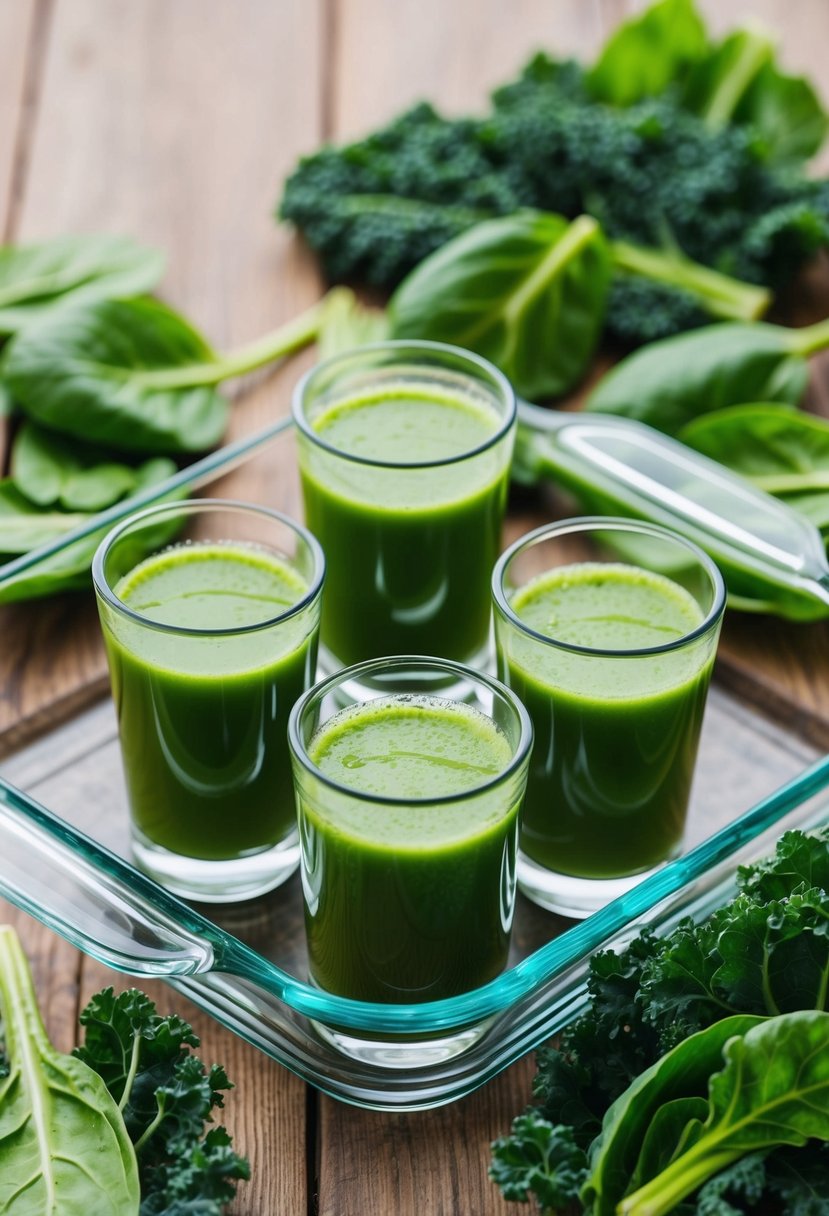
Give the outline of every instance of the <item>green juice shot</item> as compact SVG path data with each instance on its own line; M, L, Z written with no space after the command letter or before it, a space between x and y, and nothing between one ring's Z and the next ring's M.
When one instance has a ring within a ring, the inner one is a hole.
M293 711L290 733L295 775L310 974L316 984L330 992L360 1000L395 1004L436 1000L474 989L496 977L506 965L514 908L518 818L532 733L525 710L499 682L456 665L426 659L402 658L376 661L345 670L308 693ZM434 694L448 680L467 683L467 701L457 701ZM354 685L378 694L336 706ZM419 683L423 692L381 692L396 684L407 688Z
M470 662L487 652L490 632L489 576L499 549L514 431L515 405L508 384L494 368L476 357L439 344L390 342L335 358L313 370L298 387L294 402L306 523L324 547L328 572L321 631L324 665L330 670L376 656L421 653Z
M499 673L526 705L534 726L535 740L521 829L519 884L536 903L570 915L587 915L680 851L700 734L724 602L723 583L713 563L683 539L649 525L597 518L543 528L518 543L501 558L494 576ZM586 560L573 560L582 545Z
M283 881L298 865L298 848L286 727L291 706L313 680L323 560L315 541L275 513L242 505L179 504L145 512L122 525L101 547L94 571L118 724L131 821L133 851L139 864L168 887L192 898L225 901L248 897ZM164 545L135 561L155 539L198 519L212 537Z

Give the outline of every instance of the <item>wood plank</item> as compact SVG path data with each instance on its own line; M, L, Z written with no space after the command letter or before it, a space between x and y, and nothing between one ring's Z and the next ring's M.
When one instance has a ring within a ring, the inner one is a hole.
M301 151L319 142L321 97L319 5L295 0L275 6L267 0L249 0L244 21L227 0L141 0L58 0L46 68L46 80L20 219L20 240L86 230L120 231L164 248L169 262L161 294L192 317L220 350L245 342L292 317L319 295L319 284L312 261L286 230L278 230L271 216L279 184ZM0 748L7 750L32 734L58 722L105 691L108 680L92 594L81 594L0 611L5 646L0 662ZM230 432L249 430L285 409L299 364L282 375L260 375L233 386L239 403ZM274 451L249 474L239 473L217 491L296 506L296 487L286 470L293 458Z
M10 236L10 219L12 211L12 195L15 176L26 150L22 142L22 128L26 97L27 68L34 29L35 14L38 8L37 0L0 0L0 240L7 241Z

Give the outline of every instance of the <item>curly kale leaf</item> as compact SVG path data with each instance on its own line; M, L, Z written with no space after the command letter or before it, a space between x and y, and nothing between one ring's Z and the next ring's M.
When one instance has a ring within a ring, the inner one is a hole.
M489 1176L501 1189L506 1199L528 1203L530 1195L534 1195L540 1208L558 1210L575 1201L587 1172L587 1156L575 1142L571 1128L559 1124L554 1126L533 1110L514 1119L509 1136L495 1141Z
M110 987L94 997L79 1018L85 1029L85 1043L74 1053L102 1076L111 1094L118 1101L138 1159L144 1216L219 1216L235 1193L235 1181L249 1177L248 1162L233 1151L230 1138L222 1127L205 1130L214 1110L223 1106L223 1091L232 1087L222 1066L214 1065L209 1069L189 1050L200 1043L189 1024L176 1015L160 1017L152 1000L134 988L116 996Z

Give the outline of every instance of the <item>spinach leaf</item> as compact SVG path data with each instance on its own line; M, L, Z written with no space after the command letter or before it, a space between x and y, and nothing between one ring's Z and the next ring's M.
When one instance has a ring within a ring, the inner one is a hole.
M683 443L729 467L769 493L783 495L829 490L829 421L775 402L731 406L696 418L682 428L677 436Z
M14 484L28 498L37 505L47 506L59 502L66 510L87 511L101 510L145 484L148 471L152 482L171 475L177 468L172 460L160 456L136 468L107 458L107 453L47 431L28 420L23 422L15 437L11 457L11 471Z
M150 291L160 279L164 266L164 257L160 252L140 245L128 238L112 234L63 236L43 243L26 246L7 246L0 249L0 334L11 334L69 300L73 303L95 299L130 296Z
M797 403L804 392L808 377L807 356L829 344L829 325L825 322L802 329L789 329L768 324L716 324L655 342L629 355L607 373L586 401L587 410L633 417L673 436L699 415L745 402L772 402Z
M705 1096L709 1078L722 1064L723 1049L729 1041L762 1023L755 1016L739 1015L723 1019L681 1042L635 1079L607 1111L600 1135L591 1149L591 1170L582 1192L582 1198L593 1216L615 1216L618 1203L626 1192L637 1163L647 1131L663 1103L677 1099Z
M645 97L663 93L689 65L705 54L708 44L704 25L692 0L659 0L640 15L620 25L607 41L597 61L587 74L586 83L591 94L600 101L621 106L629 105Z
M730 123L749 124L761 135L767 155L780 162L802 162L819 150L826 136L829 120L812 86L806 79L783 74L774 63L775 40L757 27L736 31L725 38L711 53L694 64L682 89L682 104L702 117L710 128L715 129Z
M90 567L96 548L109 529L104 526L9 578L4 576L0 564L0 603L8 603L90 588ZM58 537L93 517L90 513L66 513L33 507L9 481L0 481L0 553L23 553ZM140 478L136 490L164 479L170 473L166 461L159 459L146 462L139 471ZM179 526L174 520L142 534L141 540L151 549L175 537ZM179 490L159 501L172 501L186 496L186 491ZM136 562L144 555L142 551L136 553ZM15 548L6 548L7 543Z
M0 1001L8 1073L0 1081L0 1211L9 1216L31 1216L33 1212L77 1216L115 1212L122 1216L137 1216L139 1209L139 1183L136 1157L117 1106L101 1078L83 1061L57 1052L48 1040L37 1006L33 982L18 938L9 926L0 926Z
M0 553L11 554L21 554L50 541L80 525L88 516L84 513L68 513L43 509L33 505L17 488L12 479L2 479L0 483Z
M473 350L495 363L508 377L519 394L532 400L563 394L582 377L600 339L611 272L610 252L596 221L586 215L570 222L554 214L525 211L477 225L431 254L410 273L393 295L389 307L392 337L438 340Z
M4 355L4 377L15 402L30 417L53 430L120 451L169 454L204 450L219 442L227 422L228 404L214 386L226 379L242 375L310 343L316 336L324 318L326 299L267 336L224 356L217 356L191 324L167 305L147 297L127 300L99 300L60 309L36 325L28 326L14 337Z
M608 1115L608 1137L603 1136L586 1190L600 1197L594 1213L618 1213L622 1216L659 1216L674 1211L678 1203L719 1171L744 1155L782 1145L803 1146L811 1139L829 1140L829 1013L800 1010L764 1021L746 1030L735 1027L735 1034L723 1047L724 1067L709 1078L708 1115L695 1142L634 1193L625 1195L625 1178L604 1168L605 1189L596 1192L593 1180L600 1176L605 1155L612 1161L630 1152L630 1131L625 1126L625 1119L641 1124L641 1104L634 1113L625 1094ZM650 1070L654 1091L667 1095L674 1091L674 1066L680 1048L675 1048ZM696 1036L699 1046L716 1026Z

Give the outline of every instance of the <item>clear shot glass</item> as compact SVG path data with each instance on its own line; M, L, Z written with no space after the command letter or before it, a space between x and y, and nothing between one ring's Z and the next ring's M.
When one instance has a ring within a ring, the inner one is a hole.
M499 559L492 574L499 675L523 701L533 722L535 738L521 828L517 881L523 892L541 906L574 917L584 917L622 893L680 851L703 714L725 603L725 587L717 567L697 546L661 527L615 518L584 517L542 527L515 542Z
M301 868L311 980L327 991L359 1000L393 1004L440 1000L481 986L499 974L506 964L515 905L518 815L525 785L532 735L529 717L518 699L496 679L442 659L402 656L369 661L326 678L298 701L289 722L301 846ZM479 1038L487 1024L475 1024L438 1038L365 1038L332 1026L317 1027L327 1040L351 1056L387 1066L405 1068L452 1057ZM462 702L443 696L447 684L466 689Z
M499 549L516 421L516 404L509 382L488 362L468 352L438 343L390 341L341 354L313 368L298 384L293 403L307 525L324 546L328 571L321 631L321 666L327 672L381 655L430 654L481 667L492 659L489 578Z
M201 500L154 506L123 521L100 543L92 566L117 715L131 819L131 842L136 864L169 889L193 899L222 903L249 898L280 884L297 868L299 853L287 737L288 716L293 703L314 680L324 560L319 544L308 531L274 510L235 502Z

